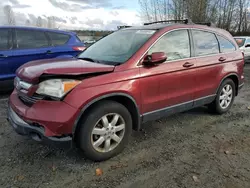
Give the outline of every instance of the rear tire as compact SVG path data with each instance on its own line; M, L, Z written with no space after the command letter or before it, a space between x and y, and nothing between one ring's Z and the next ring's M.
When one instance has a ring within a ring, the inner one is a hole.
M89 159L95 161L103 161L113 157L119 154L124 149L128 142L132 131L132 119L130 114L126 107L121 104L114 101L102 101L93 107L89 112L79 123L80 128L76 138L77 143L82 150L85 156Z
M222 114L228 112L231 107L233 104L235 96L236 91L235 86L235 82L234 84L233 80L228 78L229 79L224 80L220 86L218 90L216 98L212 103L208 105L208 107L210 111L218 114Z

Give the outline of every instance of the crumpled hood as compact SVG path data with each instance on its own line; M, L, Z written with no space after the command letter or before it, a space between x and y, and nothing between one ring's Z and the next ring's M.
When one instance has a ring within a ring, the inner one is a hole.
M51 75L81 75L93 73L109 72L113 71L115 66L96 63L91 62L79 59L72 59L64 58L60 59L56 58L54 59L49 59L33 61L30 62L25 64L19 68L17 69L16 74L21 80L32 83L38 82L40 76L44 74Z

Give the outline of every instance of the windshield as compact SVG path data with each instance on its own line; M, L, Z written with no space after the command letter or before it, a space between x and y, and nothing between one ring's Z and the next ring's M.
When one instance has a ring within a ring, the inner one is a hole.
M246 39L244 38L235 38L235 40L239 47L240 47L244 46L245 42Z
M92 45L79 55L78 58L83 59L87 59L104 64L115 65L121 64L125 62L155 33L155 30L121 30L116 32L115 32L105 37Z

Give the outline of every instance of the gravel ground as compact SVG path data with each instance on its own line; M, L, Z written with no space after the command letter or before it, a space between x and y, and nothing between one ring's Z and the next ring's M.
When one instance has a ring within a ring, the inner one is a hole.
M146 124L143 127L143 131L133 133L129 146L122 154L108 161L100 163L94 163L83 158L79 152L75 149L68 151L56 149L40 144L16 134L8 124L6 120L6 114L7 100L3 95L0 99L0 188L11 187L34 188L42 187L55 188L68 187L72 188L95 187L122 187L143 188L147 187L190 188L198 187L215 188L246 188L250 187L250 110L247 109L250 107L250 67L248 64L245 69L246 84L236 99L235 103L230 112L222 116L212 115L208 113L205 107L199 108ZM97 168L102 169L104 175L98 176L94 175Z

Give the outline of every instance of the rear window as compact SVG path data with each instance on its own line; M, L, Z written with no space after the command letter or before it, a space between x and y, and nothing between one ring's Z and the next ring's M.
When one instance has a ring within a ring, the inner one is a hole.
M11 30L7 29L1 29L0 32L0 50L7 50L10 48L10 44L9 31Z
M48 34L52 42L52 45L56 46L61 45L63 45L67 43L70 37L69 35L60 33L48 32Z
M244 46L245 42L246 39L244 38L235 38L235 40L239 47L240 47Z
M16 34L17 44L19 49L23 49L38 48L45 47L49 46L49 42L46 37L44 32L39 31L25 30L18 29L16 30Z

